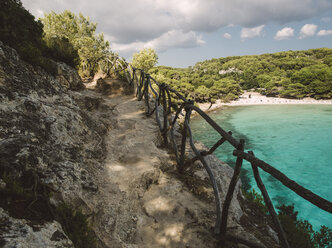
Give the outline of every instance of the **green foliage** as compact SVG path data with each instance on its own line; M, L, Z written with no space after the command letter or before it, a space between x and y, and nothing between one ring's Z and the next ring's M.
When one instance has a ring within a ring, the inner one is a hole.
M52 59L58 61L62 61L74 67L78 64L78 56L77 52L66 39L54 37L50 37L47 39L43 39L43 25L41 21L36 21L32 15L23 7L20 0L4 0L0 2L0 39L6 44L14 48L18 53L22 59L30 63L30 64L40 66L51 73L55 72L53 64L49 59Z
M2 0L0 3L0 39L6 44L16 49L20 56L25 60L35 65L41 65L43 61L42 60L42 53L45 46L42 40L43 28L41 22L34 20L34 16L29 13L22 5L21 0Z
M47 55L47 56L52 58L57 61L61 61L77 69L80 63L80 59L77 51L72 45L67 38L64 37L60 38L56 37L46 38L45 41L48 48Z
M82 212L76 209L71 206L66 204L61 204L56 210L56 218L61 224L65 232L74 244L76 248L95 247L95 235L93 231L90 227L86 216L82 214Z
M276 208L279 210L278 217L288 240L290 247L295 248L328 248L332 247L332 230L325 226L321 226L321 229L318 231L314 231L311 224L306 220L302 220L298 218L298 212L294 210L294 205L282 205ZM261 194L252 189L251 191L247 191L243 190L242 192L245 198L248 200L249 204L253 204L254 208L259 210L262 214L269 215L268 209L265 204L264 200Z
M298 212L294 210L294 205L287 206L283 205L278 207L279 213L278 217L285 232L289 243L292 248L327 248L331 247L332 243L332 230L325 226L321 227L320 231L314 231L311 224L306 220L298 219Z
M294 211L294 205L288 206L283 205L278 207L279 211L279 215L278 216L284 230L286 234L287 239L291 247L296 248L305 248L314 247L311 237L313 234L313 230L311 225L306 221L298 220L297 218L298 212Z
M321 226L321 228L319 232L315 232L313 238L314 242L316 243L316 247L323 248L327 248L332 247L332 230L325 226Z
M305 97L312 97L316 99L332 99L332 49L324 48L319 49L312 49L304 51L292 51L249 56L237 56L215 59L199 62L193 67L182 69L161 66L149 70L153 77L158 76L163 82L168 84L179 91L186 96L189 96L199 102L210 101L216 99L221 99L224 101L230 101L236 99L245 90L252 89L268 96L278 96L297 99Z
M158 56L155 50L151 48L146 48L137 53L133 54L132 65L136 68L142 69L146 72L147 72L157 64L158 60Z
M67 10L62 13L58 14L54 12L47 14L41 20L44 25L44 40L49 43L54 39L62 41L67 41L71 45L65 46L62 50L66 54L74 57L74 63L79 65L79 71L82 76L92 76L99 70L99 64L109 59L112 55L112 54L109 48L109 42L104 40L104 34L95 35L97 24L90 21L90 19L85 17L81 14L77 16L73 13ZM79 56L79 61L77 58L75 51L76 50Z
M242 190L242 192L244 196L250 203L254 204L254 205L260 212L264 214L268 214L268 209L266 205L265 204L263 196L258 192L253 189L249 191Z

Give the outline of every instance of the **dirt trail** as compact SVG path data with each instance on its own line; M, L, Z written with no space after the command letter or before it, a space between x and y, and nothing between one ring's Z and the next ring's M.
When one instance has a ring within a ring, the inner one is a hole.
M106 142L108 151L105 167L95 172L95 178L99 186L99 195L91 196L91 208L96 212L94 222L97 233L104 244L109 247L215 247L215 241L212 237L212 228L215 215L214 205L200 200L194 196L184 184L176 176L174 162L166 150L159 148L158 128L153 118L145 117L143 102L139 102L132 96L118 96L104 96L104 103L112 110L111 125Z

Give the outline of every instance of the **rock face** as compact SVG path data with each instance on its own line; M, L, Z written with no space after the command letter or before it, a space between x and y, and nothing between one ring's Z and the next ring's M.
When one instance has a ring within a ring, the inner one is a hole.
M47 223L40 225L36 225L32 227L28 225L31 224L25 220L15 219L9 216L7 212L0 208L0 231L0 243L1 247L6 248L10 248L14 247L21 248L49 247L64 248L74 248L72 241L68 238L62 229L61 225L56 221Z
M87 92L83 94L70 90L84 88L83 84L75 70L64 64L57 64L57 76L52 76L39 68L35 68L21 60L14 49L4 45L0 41L0 166L1 188L0 204L1 218L6 220L9 224L0 229L0 243L6 247L74 247L63 233L60 224L53 221L52 208L62 202L68 202L85 207L84 202L88 195L96 191L97 187L92 180L90 171L100 167L106 153L103 137L107 133L108 123L106 119L93 117L89 110L102 108L101 98ZM41 225L39 232L28 226L29 220ZM46 198L50 197L47 192L52 192L49 204ZM2 232L15 233L18 235L7 235ZM19 237L25 245L13 245L20 243ZM103 111L106 118L108 113Z
M67 89L76 90L80 90L84 89L84 86L81 79L76 71L71 67L64 63L56 63L57 73L56 75L56 79L60 82L62 86L66 87Z

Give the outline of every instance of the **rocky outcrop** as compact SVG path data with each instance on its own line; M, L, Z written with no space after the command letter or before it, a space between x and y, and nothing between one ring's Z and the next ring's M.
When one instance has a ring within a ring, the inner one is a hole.
M21 247L27 248L44 247L69 248L75 248L72 242L67 236L59 223L55 221L42 224L31 227L31 223L26 220L22 219L17 219L10 217L8 213L1 208L0 209L0 246L4 248Z
M8 223L0 228L0 242L6 247L73 247L69 239L64 235L60 224L54 221L55 210L57 205L64 202L80 207L84 210L87 197L98 189L91 178L91 172L100 167L106 153L103 136L107 133L109 112L103 106L101 98L85 91L81 93L70 91L85 88L76 71L63 63L56 63L57 71L55 76L50 75L40 68L35 68L21 60L14 49L4 45L0 41L0 175L1 179L0 200L1 218ZM89 111L100 108L104 116L96 117ZM29 226L30 221L40 226L37 231ZM16 242L24 242L24 246L15 246Z
M105 95L129 95L134 93L134 88L133 86L128 84L129 83L124 83L122 82L124 81L115 79L113 80L104 80L101 76L96 82L96 87L97 91Z
M60 83L63 86L68 89L73 90L81 90L85 88L85 87L81 79L76 70L73 70L73 68L64 63L56 63L56 78Z

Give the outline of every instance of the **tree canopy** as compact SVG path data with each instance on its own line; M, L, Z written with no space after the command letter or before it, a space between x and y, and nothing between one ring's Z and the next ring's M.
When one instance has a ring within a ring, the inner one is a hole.
M160 66L152 69L151 73L154 78L162 78L161 82L165 82L181 92L186 96L194 99L198 102L213 101L216 99L222 99L225 101L233 100L239 97L243 90L252 90L257 91L268 96L277 96L289 98L295 98L312 97L316 99L332 99L332 49L324 48L301 51L292 51L258 55L246 56L236 56L209 60L196 63L195 66L184 69L180 69Z
M133 54L132 65L137 68L142 69L146 72L147 72L157 64L158 60L158 56L155 50L151 48L146 48L137 53Z
M79 60L77 51L73 47L66 38L61 38L53 37L45 41L43 38L43 23L39 20L35 20L34 16L29 13L23 6L20 0L2 0L0 3L0 39L6 44L14 48L18 53L22 59L34 65L40 66L50 72L54 72L55 70L50 62L49 58L58 61L62 61L72 66L77 65Z
M39 21L35 21L34 16L29 13L22 5L21 0L2 0L0 3L0 40L6 44L16 49L22 58L23 59L31 63L36 64L40 63L41 57L45 46L42 40L43 28L43 24Z
M68 41L78 53L79 57L79 71L82 76L92 76L98 70L99 64L102 60L107 60L112 54L109 46L109 42L104 40L104 34L96 34L96 30L97 24L90 21L90 19L85 17L80 13L78 16L67 10L58 14L54 12L45 15L45 17L40 19L44 26L44 41L49 42L53 39L63 39Z

